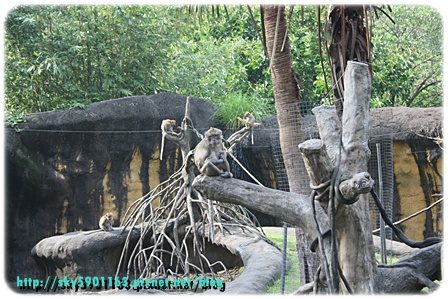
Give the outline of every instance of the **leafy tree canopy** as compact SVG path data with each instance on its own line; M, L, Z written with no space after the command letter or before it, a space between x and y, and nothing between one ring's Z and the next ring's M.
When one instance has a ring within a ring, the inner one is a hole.
M152 94L167 91L210 99L219 105L218 118L234 119L246 110L252 110L260 117L273 113L273 96L270 79L269 64L258 35L262 28L260 13L257 7L252 7L256 26L246 6L234 6L218 9L213 7L154 6L19 6L9 13L6 20L5 66L5 107L11 123L23 120L23 113L27 113L84 107L94 102L134 95ZM442 21L438 11L426 6L393 6L391 15L395 24L383 15L375 19L373 26L373 107L392 106L437 106L442 104ZM332 99L327 92L319 55L316 6L295 7L290 19L288 31L294 63L294 69L300 79L299 85L303 100L314 105ZM324 59L325 71L329 73L328 61ZM236 122L229 122L228 127L236 126Z
M395 21L395 25L383 15L375 22L373 29L374 56L372 65L374 73L373 90L373 104L378 107L387 106L401 106L416 107L441 106L443 101L442 90L442 22L441 15L432 8L424 6L393 6L391 16Z

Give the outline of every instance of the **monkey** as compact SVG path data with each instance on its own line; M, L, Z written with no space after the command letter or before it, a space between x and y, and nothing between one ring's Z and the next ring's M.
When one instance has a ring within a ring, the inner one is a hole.
M99 221L99 226L101 230L108 231L113 231L112 225L114 221L113 216L111 213L107 213L101 217Z
M222 131L219 129L211 127L208 131L205 132L205 136L199 143L195 148L194 159L195 164L199 170L200 173L207 176L220 176L226 178L232 178L233 176L230 171L230 167L227 159L227 155L223 145L222 135Z
M251 141L253 145L254 143L253 128L255 124L255 117L249 112L245 112L245 119L238 117L237 118L244 126L245 124L246 129L250 129L251 131Z
M255 122L255 117L249 112L245 112L245 119L238 117L236 118L247 128L252 128L254 126Z
M176 130L175 132L174 128L176 127L176 122L175 120L165 119L162 122L161 126L162 134L161 148L160 153L160 160L162 160L164 148L165 138L166 138L166 134L170 134L176 136L176 137L180 136L180 132L181 128L179 126Z

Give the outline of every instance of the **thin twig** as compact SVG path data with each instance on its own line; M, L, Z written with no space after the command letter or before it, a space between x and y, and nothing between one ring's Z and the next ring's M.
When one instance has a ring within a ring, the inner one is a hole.
M408 216L400 220L393 223L395 225L401 224L402 223L413 218L426 211L430 209L444 200L442 198L440 199L429 206L423 209ZM376 233L380 231L380 228L377 229L372 231L372 233ZM386 225L385 228L387 228L390 226Z

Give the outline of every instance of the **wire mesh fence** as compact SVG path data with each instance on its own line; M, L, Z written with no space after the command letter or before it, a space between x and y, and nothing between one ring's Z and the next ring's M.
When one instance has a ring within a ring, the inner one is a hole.
M299 267L299 277L300 285L297 285L297 278L289 276L282 272L280 293L282 294L291 292L295 290L301 285L310 282L319 264L316 254L310 251L308 242L305 237L302 229L298 228L288 228L294 230L294 238L296 243L294 255L296 254ZM280 137L277 123L272 123L270 127L272 130L270 134L272 151L279 190L289 191L289 185L280 144ZM294 128L294 130L298 130L298 134L295 134L297 140L293 140L293 144L297 145L306 140L316 136L304 134L304 128L301 121L302 115L311 113L312 106L302 103L300 109L300 114L292 107L282 107L282 111L296 111L293 113L288 113L284 119L290 128ZM309 179L304 164L303 159L300 156L297 163L293 165L293 171L298 174L299 179L298 188L301 194L310 194L311 190L309 186ZM287 244L283 244L283 248L287 248ZM295 153L299 154L298 149Z

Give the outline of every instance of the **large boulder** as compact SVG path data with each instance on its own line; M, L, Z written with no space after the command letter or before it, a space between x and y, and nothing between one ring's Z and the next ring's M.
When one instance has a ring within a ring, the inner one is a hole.
M43 239L32 248L31 254L35 261L40 272L39 277L52 277L56 276L60 279L66 278L70 279L74 279L81 276L86 277L105 277L114 276L117 270L121 254L128 235L129 229L124 233L119 229L115 228L115 231L107 232L99 230L71 232L63 235L59 235ZM135 245L139 237L139 231L134 229L129 238L129 242Z
M128 237L130 229L116 228L111 232L96 230L84 232L73 232L44 239L34 246L31 253L38 266L41 278L50 277L62 281L79 279L81 277L102 277L108 281L118 274L119 278L126 277L131 281L139 277L128 276L126 269L128 258L139 238L140 226L136 226ZM224 282L224 287L215 291L212 287L210 291L219 293L223 291L227 294L256 294L265 293L269 285L280 277L282 256L280 250L265 238L250 230L224 224L226 233L217 230L214 242L207 241L207 237L203 236L206 242L203 253L207 258L210 264L220 261L228 269L241 268L244 264L244 271L232 282ZM128 240L131 250L126 251L125 262L118 268L124 245ZM198 267L200 264L196 255L192 255L190 261ZM164 264L168 267L170 263L170 255L166 254ZM152 245L150 236L145 241L147 246ZM60 287L51 291L61 292ZM64 292L73 290L68 287ZM193 252L192 246L188 251ZM194 273L195 269L190 269ZM169 246L165 249L170 250Z

